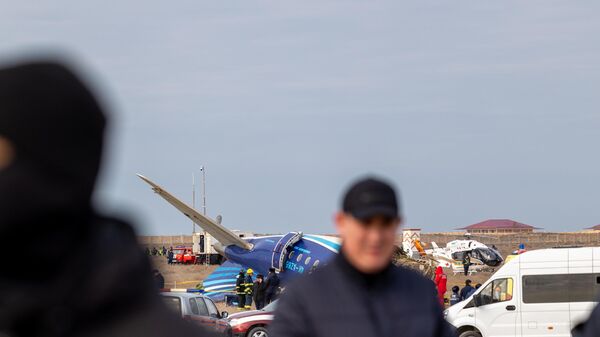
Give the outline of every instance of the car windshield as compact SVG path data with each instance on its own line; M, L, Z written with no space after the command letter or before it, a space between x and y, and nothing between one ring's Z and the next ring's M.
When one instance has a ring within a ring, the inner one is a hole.
M277 306L277 301L273 301L273 302L269 304L262 309L260 310L265 311L271 312L275 311L275 310Z

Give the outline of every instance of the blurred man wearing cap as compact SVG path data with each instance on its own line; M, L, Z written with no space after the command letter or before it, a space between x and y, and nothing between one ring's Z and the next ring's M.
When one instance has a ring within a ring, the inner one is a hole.
M399 336L414 337L454 336L454 332L444 320L433 283L415 272L401 267L394 266L391 262L396 234L402 219L399 203L391 185L379 179L367 178L356 182L347 190L342 202L342 210L335 214L335 224L342 241L340 252L329 264L289 285L282 295L275 313L275 319L269 329L272 335L277 337L364 336L384 337Z

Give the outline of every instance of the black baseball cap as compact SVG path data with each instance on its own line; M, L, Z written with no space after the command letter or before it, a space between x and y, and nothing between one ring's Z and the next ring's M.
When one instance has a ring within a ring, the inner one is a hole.
M401 218L401 212L399 202L394 189L390 184L382 180L372 177L368 177L359 180L352 184L344 195L342 206L343 211L350 214L359 220L364 221L372 218L376 216L381 216L392 219Z

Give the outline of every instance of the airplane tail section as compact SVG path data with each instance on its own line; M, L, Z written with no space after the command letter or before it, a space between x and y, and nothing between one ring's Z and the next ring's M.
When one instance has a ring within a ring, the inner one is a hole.
M158 185L142 175L138 174L139 177L151 186L153 191L159 195L177 209L206 231L224 246L235 245L241 248L248 250L252 248L251 244L241 239L234 233L218 223L198 212L180 200L175 197Z
M235 294L235 290L236 280L240 269L247 270L248 267L230 261L226 261L203 280L203 284L205 292L204 294L216 301L220 301L224 300L226 294Z

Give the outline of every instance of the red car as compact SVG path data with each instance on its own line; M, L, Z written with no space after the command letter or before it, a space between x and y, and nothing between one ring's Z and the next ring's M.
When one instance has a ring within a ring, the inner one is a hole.
M230 315L227 319L232 329L233 337L268 337L269 333L268 334L267 326L272 322L277 304L277 300L259 310L235 313Z

